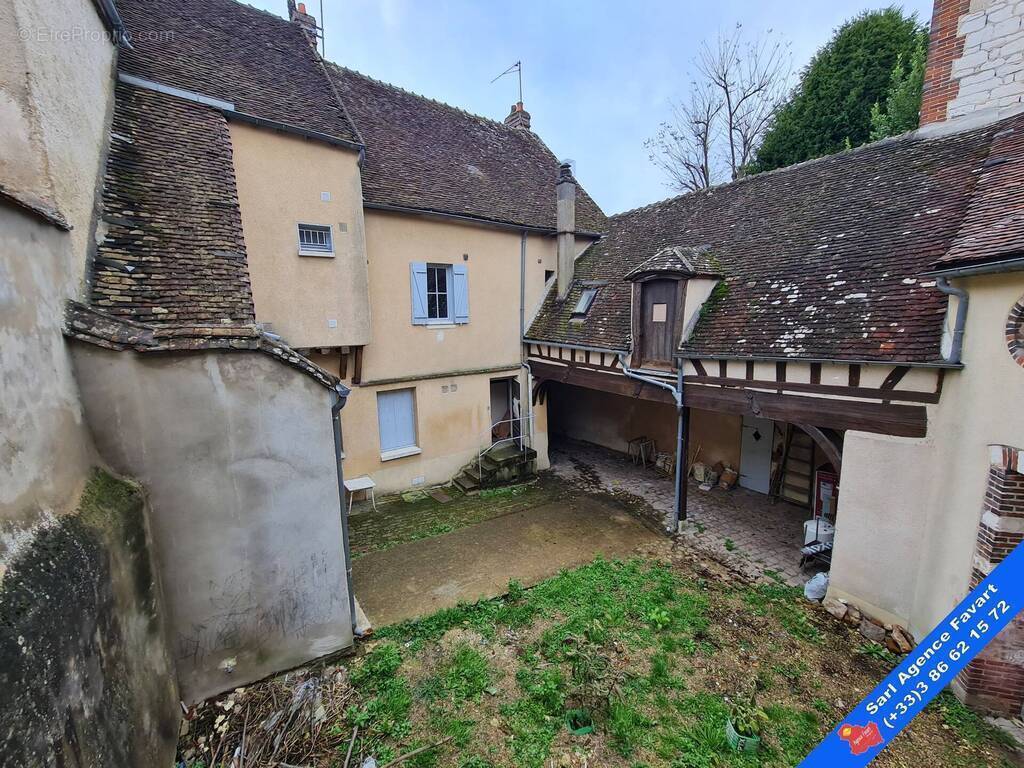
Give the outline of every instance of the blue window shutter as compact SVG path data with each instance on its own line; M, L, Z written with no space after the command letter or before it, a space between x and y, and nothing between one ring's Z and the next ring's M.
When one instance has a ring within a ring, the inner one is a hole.
M415 403L413 388L380 392L378 394L378 416L380 435L380 447L382 452L416 446Z
M427 324L428 320L427 299L427 267L425 262L412 262L410 266L411 290L412 324Z
M469 322L468 280L466 266L461 264L457 264L452 267L453 279L453 286L451 292L453 307L453 321L458 324L464 324Z

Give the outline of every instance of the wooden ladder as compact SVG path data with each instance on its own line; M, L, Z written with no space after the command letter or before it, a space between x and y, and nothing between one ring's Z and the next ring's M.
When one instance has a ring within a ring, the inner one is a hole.
M784 442L784 448L780 464L773 480L770 496L772 501L783 500L806 507L810 506L812 497L814 444L811 437L791 424L787 424Z

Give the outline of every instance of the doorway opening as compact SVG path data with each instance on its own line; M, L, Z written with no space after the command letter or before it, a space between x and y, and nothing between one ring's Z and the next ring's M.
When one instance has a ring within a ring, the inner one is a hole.
M503 443L513 443L520 446L522 434L520 385L518 378L508 378L494 379L490 380L490 405L491 437L492 445Z

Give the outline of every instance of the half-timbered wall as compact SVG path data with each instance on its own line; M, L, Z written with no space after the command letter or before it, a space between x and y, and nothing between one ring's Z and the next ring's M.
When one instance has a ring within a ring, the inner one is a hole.
M1024 272L957 280L971 295L964 342L964 369L946 374L940 403L929 406L928 436L923 439L904 439L850 431L845 435L842 491L830 590L836 597L847 597L880 617L888 616L907 623L918 638L929 632L968 591L982 502L989 481L989 445L1020 445L1024 429L1024 410L1018 405L1024 392L1024 372L1007 349L1005 335L1006 316L1024 293Z

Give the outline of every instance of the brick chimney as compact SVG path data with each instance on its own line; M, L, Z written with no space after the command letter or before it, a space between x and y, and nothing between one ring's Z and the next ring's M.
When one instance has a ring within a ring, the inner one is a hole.
M298 25L306 35L313 47L316 48L318 44L319 30L315 17L307 12L305 3L301 2L296 4L295 0L287 0L290 21Z
M504 123L510 127L530 130L530 122L531 118L529 113L525 110L522 102L518 102L512 106L510 114L505 118Z
M922 129L942 124L965 128L987 123L1024 109L1024 6L1017 0L934 0L920 122Z
M557 204L556 215L557 237L557 296L559 301L563 301L568 294L574 277L575 247L575 220L576 182L573 176L571 165L566 162L560 165L556 188Z

